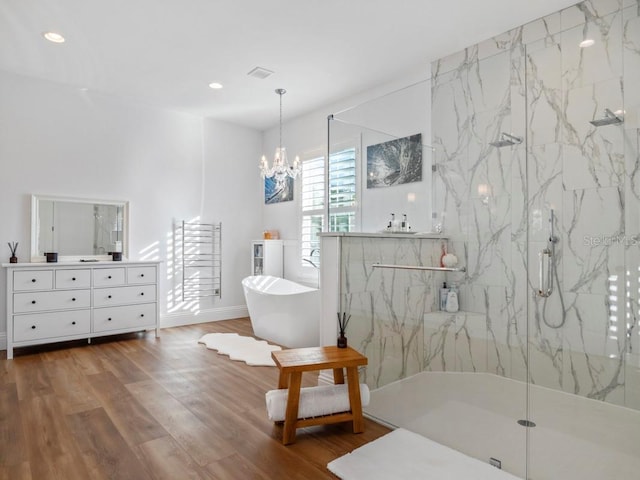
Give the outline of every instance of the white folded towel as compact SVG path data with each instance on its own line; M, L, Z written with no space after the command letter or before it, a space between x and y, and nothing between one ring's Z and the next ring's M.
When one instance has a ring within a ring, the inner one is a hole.
M301 388L298 412L298 418L307 418L349 411L350 407L348 388L348 384L339 384L335 385L326 385ZM269 419L273 421L284 421L288 396L288 389L280 389L278 390L270 390L265 395L267 410ZM366 407L369 403L370 395L367 384L360 384L361 405Z

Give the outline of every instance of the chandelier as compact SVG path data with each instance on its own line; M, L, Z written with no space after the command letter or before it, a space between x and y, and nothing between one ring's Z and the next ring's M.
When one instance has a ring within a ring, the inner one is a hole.
M299 157L296 156L292 166L287 159L286 150L282 145L282 96L286 93L285 89L279 88L274 91L280 96L280 102L279 145L276 149L272 166L271 167L263 154L259 167L261 172L262 178L269 177L273 177L277 183L282 183L288 177L294 178L301 172Z

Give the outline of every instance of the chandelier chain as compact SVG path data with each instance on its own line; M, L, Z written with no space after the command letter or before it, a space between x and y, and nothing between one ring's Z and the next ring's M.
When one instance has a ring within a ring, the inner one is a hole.
M278 93L279 93L280 103L280 117L279 121L280 125L279 134L279 146L281 150L282 148L282 125L283 121L282 106L282 96L285 92L284 89L280 89Z

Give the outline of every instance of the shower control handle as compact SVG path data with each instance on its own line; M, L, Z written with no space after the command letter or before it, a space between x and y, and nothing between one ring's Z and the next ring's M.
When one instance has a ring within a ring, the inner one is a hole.
M553 260L552 255L552 250L549 248L545 248L539 252L539 288L537 293L539 297L547 298L552 294L552 264Z

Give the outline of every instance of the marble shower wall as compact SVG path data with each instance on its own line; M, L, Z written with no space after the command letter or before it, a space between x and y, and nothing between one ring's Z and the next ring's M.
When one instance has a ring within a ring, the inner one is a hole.
M593 0L580 3L432 63L432 143L435 147L434 198L435 223L442 224L451 248L468 268L467 274L448 274L448 280L461 283L461 309L482 315L473 319L475 332L483 321L483 331L473 336L477 341L464 362L455 354L437 353L458 341L459 330L450 330L451 317L431 317L425 330L422 364L426 369L486 371L520 380L527 379L527 362L532 383L640 410L640 328L637 324L640 268L640 163L638 158L640 99L640 3L636 0ZM550 211L554 212L556 266L553 293L548 299L538 298L538 252L548 245ZM595 127L588 121L603 117L605 108L624 114L624 124ZM498 148L491 145L504 132L523 138L520 144ZM584 37L596 40L591 48L578 47Z
M421 266L438 266L441 254L442 240L425 238L345 236L341 238L342 310L349 313L351 317L347 330L348 343L369 358L368 367L362 371L362 380L373 389L394 381L424 370L424 315L436 309L438 296L437 285L444 280L444 273L421 270L385 269L372 267L373 263L398 265Z

